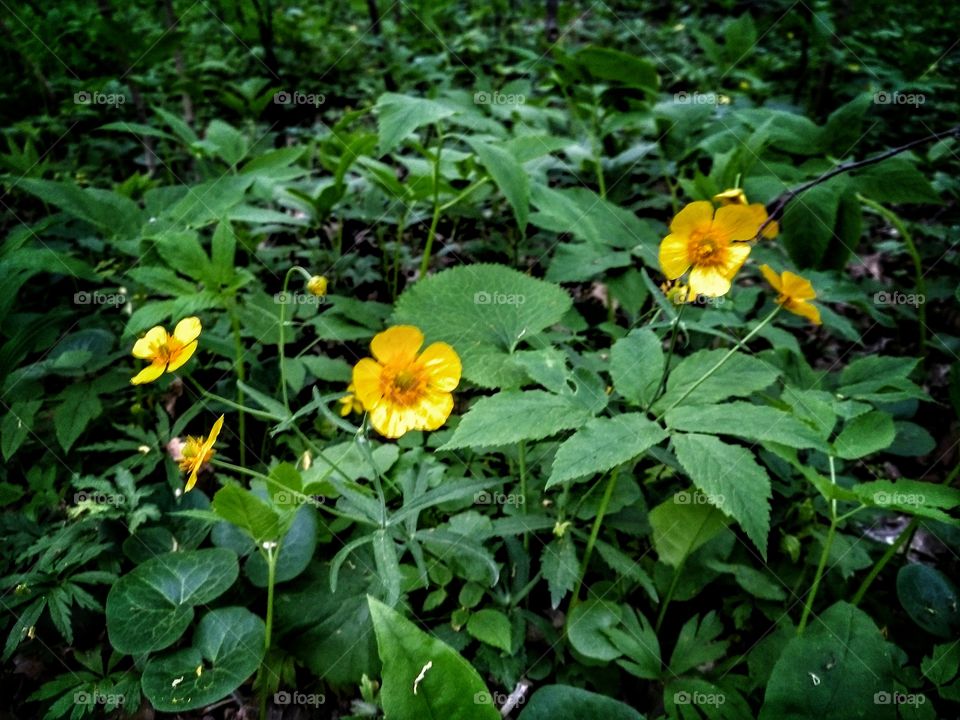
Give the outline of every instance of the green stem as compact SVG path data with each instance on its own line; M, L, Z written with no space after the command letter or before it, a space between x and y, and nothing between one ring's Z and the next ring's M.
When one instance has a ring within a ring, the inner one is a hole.
M421 279L425 278L428 270L436 231L442 209L439 201L440 189L440 169L442 150L444 138L441 127L437 124L437 146L435 157L433 179L434 184L433 215L421 263L419 277Z
M287 386L285 374L285 312L289 280L295 268L290 268L285 275L282 290L279 314L279 322L278 345L279 369L282 401L288 415L290 412L288 397Z
M674 354L681 321L686 304L684 302L680 307L674 319L672 331L672 335L669 350L664 365L657 391L650 403L651 406L661 396L665 389L669 368Z
M802 636L806 626L820 585L835 536L838 522L837 513L837 502L834 498L830 503L830 525L812 585L807 597L797 630L797 637ZM832 485L836 485L836 476L834 459L832 455L828 456L831 481Z
M660 607L655 625L655 630L658 634L666 615L667 610L671 602L680 578L684 569L687 558L686 554L678 564L675 570L666 594L663 600L660 604Z
M372 453L366 433L367 425L365 416L362 431L355 436L356 441L371 467L373 471L374 488L377 496L380 508L380 528L384 530L387 526L386 500L383 490L381 476Z
M742 347L747 343L777 315L781 308L778 304L775 309L761 322L732 348L711 368L664 411L657 416L658 419L662 418L665 414L678 405L690 395L704 382L710 377L723 365Z
M245 368L243 360L244 352L240 324L234 303L230 311L231 323L235 349L235 370L238 381L236 400L238 405L243 406L245 398L243 390L238 383L245 383ZM240 465L246 465L245 418L245 410L239 409L237 424L240 443L239 451Z
M620 467L615 467L612 472L603 496L588 539L580 569L578 581L574 590L568 612L568 616L577 605L594 546L601 530L602 524L615 488Z
M877 202L858 194L858 199L890 223L899 233L903 239L914 266L915 284L918 296L917 312L919 321L920 345L920 357L924 358L926 354L927 336L926 313L926 304L927 292L922 265L921 257L911 234L899 216Z
M526 456L525 442L521 440L518 446L518 461L520 481L520 497L523 515L527 515L527 479ZM529 533L524 530L524 546L525 550L529 550Z
M271 647L274 600L274 590L276 574L277 559L279 555L279 542L274 546L263 548L268 568L267 605L265 623L264 658L264 664L261 665L259 686L260 690L260 718L267 718L267 701L269 689L262 678L263 672L269 662L269 651Z

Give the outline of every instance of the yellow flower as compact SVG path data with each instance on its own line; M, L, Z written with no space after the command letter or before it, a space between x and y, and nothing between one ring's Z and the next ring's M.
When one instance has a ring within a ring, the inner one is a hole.
M758 228L767 219L767 215L765 206L759 203L750 204L744 191L742 188L732 188L724 191L713 196L713 201L723 206L734 204L739 205L748 206L754 210L762 218L758 224ZM762 235L769 239L775 238L779 233L779 224L775 221L771 221L764 229Z
M318 297L323 297L326 295L327 291L328 282L325 276L319 275L313 275L308 281L306 285L308 292Z
M760 269L769 284L779 293L776 302L789 311L807 319L816 325L821 325L821 319L819 309L808 301L815 298L816 294L810 282L804 278L787 270L779 275L767 265L763 265Z
M679 278L690 270L689 287L692 294L713 297L722 296L729 291L732 280L749 255L751 247L748 242L754 237L766 214L761 217L754 206L730 205L715 210L709 201L698 201L689 204L675 216L670 226L670 233L662 240L659 251L659 261L664 275L671 280Z
M355 387L351 382L347 389L347 394L339 400L342 406L340 410L341 417L346 417L353 412L358 414L363 412L363 404L357 399Z
M188 361L197 348L197 341L202 329L200 320L196 317L188 317L178 323L172 335L168 334L162 326L153 327L135 343L132 354L139 359L150 360L152 363L130 380L132 384L141 384L151 382L160 377L164 371L174 372Z
M221 415L214 424L207 438L188 436L182 450L182 459L178 462L181 470L191 472L184 492L189 492L196 484L198 471L211 460L215 452L213 448L223 424L225 416Z
M364 358L357 363L353 371L353 384L357 398L369 415L372 426L383 436L397 439L410 430L435 430L445 422L453 408L452 392L459 384L461 373L461 360L451 346L441 342L434 343L418 354L425 338L417 327L401 325L390 328L374 337L371 343L372 358Z

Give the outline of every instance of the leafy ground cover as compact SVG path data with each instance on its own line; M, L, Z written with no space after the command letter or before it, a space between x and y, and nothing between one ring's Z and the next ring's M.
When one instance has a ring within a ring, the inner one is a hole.
M960 611L957 600L960 409L958 27L949 7L925 2L899 7L814 3L331 2L302 5L286 0L38 4L27 0L0 16L3 149L0 153L0 450L2 677L11 718L455 718L467 720L951 718L960 703Z

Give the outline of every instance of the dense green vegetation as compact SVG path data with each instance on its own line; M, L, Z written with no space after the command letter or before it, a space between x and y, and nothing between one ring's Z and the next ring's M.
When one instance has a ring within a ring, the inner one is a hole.
M944 3L455 2L451 0L65 2L0 4L0 288L0 525L4 705L15 718L169 717L532 720L950 718L960 703L960 486L960 179L960 23Z

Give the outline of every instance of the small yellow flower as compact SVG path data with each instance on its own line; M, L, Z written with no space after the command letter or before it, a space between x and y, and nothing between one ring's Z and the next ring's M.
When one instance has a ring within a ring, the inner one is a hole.
M734 204L737 205L748 205L746 194L742 188L732 188L724 191L713 196L713 201L723 206Z
M162 326L155 326L135 343L131 354L140 359L148 360L152 363L131 379L131 384L141 384L151 382L160 377L164 371L173 372L186 363L195 352L202 327L198 317L188 317L178 323L172 335L168 334Z
M422 332L416 327L403 325L392 327L374 337L371 343L372 358L364 358L357 363L353 371L353 384L357 398L369 415L371 424L382 436L397 439L410 430L436 430L448 419L453 407L452 391L459 385L461 373L461 360L451 346L442 342L433 343L420 353L424 340Z
M210 461L215 453L214 446L223 424L225 416L221 415L214 424L207 438L188 436L181 451L182 455L179 466L182 471L191 471L184 492L189 492L196 484L198 471Z
M690 271L688 286L693 294L714 297L722 296L730 290L732 280L749 255L751 248L749 243L766 217L765 210L761 216L756 206L730 205L715 210L709 201L698 201L689 204L675 216L670 226L670 233L662 240L659 251L659 262L664 275L672 281Z
M781 305L787 310L809 320L816 325L821 325L821 320L819 309L809 302L817 296L809 280L787 270L779 275L767 265L763 265L760 269L769 284L779 293L776 302Z
M326 277L321 275L313 275L308 281L306 285L307 291L318 297L323 297L326 295L327 291L328 282Z
M347 389L347 394L339 400L342 406L340 410L341 417L347 417L351 412L359 414L363 412L363 404L357 399L355 386L351 383Z

